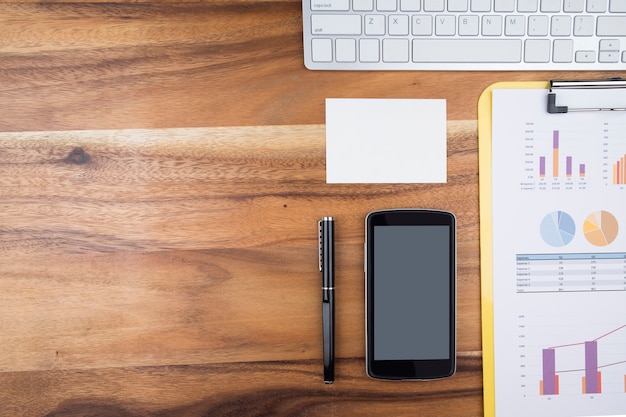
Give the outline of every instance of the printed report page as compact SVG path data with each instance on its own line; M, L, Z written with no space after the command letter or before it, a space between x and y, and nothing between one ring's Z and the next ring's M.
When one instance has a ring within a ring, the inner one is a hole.
M626 169L626 112L572 112L565 114L547 114L547 89L495 89L493 93L492 155L494 344L496 416L609 416L626 415Z

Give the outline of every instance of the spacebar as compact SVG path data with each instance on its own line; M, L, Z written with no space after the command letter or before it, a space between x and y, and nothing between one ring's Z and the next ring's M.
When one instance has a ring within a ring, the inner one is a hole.
M451 62L468 63L481 62L488 63L493 62L516 63L521 62L521 40L517 39L414 39L412 45L414 62Z

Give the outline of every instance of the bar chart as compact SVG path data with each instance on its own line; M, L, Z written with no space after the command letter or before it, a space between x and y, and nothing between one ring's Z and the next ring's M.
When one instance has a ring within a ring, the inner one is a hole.
M527 191L540 190L587 190L590 179L599 180L601 157L599 143L591 139L598 137L601 133L597 126L589 127L583 132L571 130L566 125L553 128L537 122L528 122L524 125L523 148L519 149L525 155L521 166L522 172L520 179L521 190ZM589 141L576 140L582 135L588 137Z
M585 191L597 185L609 186L618 185L622 190L626 190L626 122L606 119L603 123L591 123L576 129L564 123L545 123L539 120L526 120L519 132L520 146L517 151L524 157L520 161L520 189L524 191L548 190Z
M605 123L603 128L602 143L602 170L604 183L607 185L618 185L622 186L626 185L626 124L615 124Z
M560 130L553 130L552 135L552 153L550 157L546 155L539 155L539 177L544 178L548 177L547 164L548 159L551 166L550 176L555 178L562 177L570 178L574 176L585 177L586 173L586 167L585 163L578 163L574 171L574 163L572 155L564 155L565 167L564 172L561 166L561 161L563 158L560 148Z
M626 154L618 159L613 165L613 184L617 185L621 185L626 184Z
M562 345L552 346L542 349L542 378L539 382L539 395L561 395L560 384L560 375L572 374L574 378L578 378L580 383L580 394L601 394L603 390L603 371L607 373L615 369L612 375L614 380L624 381L624 385L619 388L626 394L626 372L622 373L626 362L626 352L624 352L624 358L620 360L603 360L599 355L599 346L606 344L616 344L614 339L619 339L618 342L624 339L623 335L626 331L626 323L613 329L604 334L589 340L584 340ZM561 369L557 368L557 355L567 355L569 350L570 355L578 355L577 363L581 365L570 369L566 368Z

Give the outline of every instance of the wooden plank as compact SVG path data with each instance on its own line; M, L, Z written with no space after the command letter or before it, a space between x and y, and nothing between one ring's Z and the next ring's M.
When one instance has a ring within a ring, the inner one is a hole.
M363 357L363 220L366 213L374 209L415 206L451 209L457 214L459 226L459 352L462 357L474 357L480 350L476 126L475 122L448 122L448 184L360 185L325 184L324 176L324 125L150 130L0 133L0 326L3 330L3 348L0 352L0 386L35 384L9 405L17 408L23 400L38 403L39 389L33 381L47 375L66 376L80 386L95 375L115 375L141 366L168 375L171 366L223 365L237 376L232 381L202 382L205 390L226 384L235 391L246 376L237 374L247 363L270 364L260 374L279 379L285 378L282 363L305 364L307 379L321 384L320 277L317 268L317 219L324 214L337 218L337 356L340 361ZM338 383L364 384L367 379L361 364L337 373ZM479 395L480 380L474 365L468 377L461 366L459 379L468 378L473 403ZM57 395L73 403L81 394L61 390ZM265 379L258 381L255 390L264 389ZM351 387L339 395L351 398ZM395 386L375 385L385 392ZM140 388L138 395L149 395Z
M322 384L319 361L298 361L214 364L189 366L176 366L10 373L0 374L0 399L3 403L0 416L113 416L117 417L162 416L196 417L201 416L344 416L388 416L390 412L395 416L482 416L480 359L471 355L460 357L458 373L450 379L430 382L400 383L374 381L364 376L364 363L362 359L348 358L338 359L337 370L342 377L332 385Z

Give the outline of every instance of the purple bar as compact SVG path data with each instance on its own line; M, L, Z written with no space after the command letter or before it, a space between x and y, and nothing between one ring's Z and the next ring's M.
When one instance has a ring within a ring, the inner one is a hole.
M572 158L571 156L567 156L566 159L566 176L571 177L572 175Z
M598 368L597 345L597 341L592 341L590 342L585 342L585 377L586 383L585 392L588 394L595 393L599 393Z
M541 156L539 160L539 173L540 177L544 177L546 173L545 168L546 162L546 158L543 156Z
M580 164L579 171L580 176L585 176L585 164Z
M556 130L554 131L553 132L553 149L558 149L559 147L559 132L560 131Z
M543 395L553 395L557 394L555 364L555 349L543 349Z

